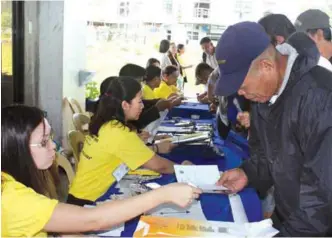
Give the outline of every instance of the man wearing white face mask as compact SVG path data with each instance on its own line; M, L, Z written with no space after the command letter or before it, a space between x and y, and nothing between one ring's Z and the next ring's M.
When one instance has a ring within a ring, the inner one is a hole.
M329 60L332 58L332 42L331 29L329 21L330 21L330 17L325 13L317 9L311 9L306 11L299 15L295 23L295 27L297 31L306 32L309 36L316 44L322 57L319 60L318 65L332 71L332 65Z

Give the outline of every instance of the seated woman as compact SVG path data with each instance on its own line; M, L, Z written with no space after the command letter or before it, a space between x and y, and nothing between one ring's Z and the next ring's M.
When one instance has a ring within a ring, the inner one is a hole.
M171 202L183 207L189 204L201 191L184 184L171 184L150 192L132 198L104 203L92 208L86 208L67 204L59 203L56 189L59 184L57 169L55 162L55 145L51 138L51 128L40 109L21 105L7 107L2 109L1 118L1 139L2 143L1 164L1 236L6 237L33 236L46 237L48 233L73 233L93 231L106 229L133 218L163 203Z
M174 163L157 155L155 152L148 148L138 136L132 122L138 119L143 109L141 84L134 79L129 77L119 77L112 80L106 92L101 97L97 111L91 121L89 128L90 135L86 137L75 177L71 185L69 192L68 202L80 205L82 200L84 204L88 201L94 201L106 192L115 181L120 181L125 174L130 170L135 170L140 167L146 168L162 174L169 174L174 172Z
M158 88L154 89L155 96L158 98L166 99L171 98L175 98L179 97L179 92L177 88L176 87L178 78L180 73L179 72L178 68L172 65L165 67L162 72L162 80Z
M143 79L144 85L142 89L143 93L143 99L149 100L156 99L158 99L157 98L153 90L159 87L161 82L161 70L159 67L151 65L152 66L147 67L146 69L146 73Z

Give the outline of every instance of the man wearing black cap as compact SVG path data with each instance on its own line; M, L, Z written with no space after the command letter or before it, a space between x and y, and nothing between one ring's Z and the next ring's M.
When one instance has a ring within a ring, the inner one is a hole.
M331 39L332 41L330 22L330 17L325 13L320 10L316 9L310 9L300 14L295 22L295 26L297 31L306 32L315 42L322 56L320 59L318 64L332 71L332 66L329 61L332 57L332 44Z
M237 92L253 102L251 110L252 117L249 142L251 151L251 158L245 162L238 168L224 172L218 183L230 189L232 193L238 192L248 185L252 186L263 192L274 186L274 194L276 206L273 217L274 224L280 231L279 236L322 236L331 234L332 228L332 93L332 73L322 67L317 66L320 54L314 42L304 33L296 33L288 39L288 43L275 47L271 44L270 39L263 29L258 23L248 22L242 22L229 27L221 37L216 48L216 54L221 74L216 89L216 94L226 96Z

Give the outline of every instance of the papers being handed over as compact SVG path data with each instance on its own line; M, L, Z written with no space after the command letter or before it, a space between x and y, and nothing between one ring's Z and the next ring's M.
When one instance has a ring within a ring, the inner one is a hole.
M219 180L221 173L216 165L175 165L174 168L177 181L183 183L187 183L198 188L202 189L204 193L214 193L220 191L227 191L228 189L223 186L218 186L214 184Z

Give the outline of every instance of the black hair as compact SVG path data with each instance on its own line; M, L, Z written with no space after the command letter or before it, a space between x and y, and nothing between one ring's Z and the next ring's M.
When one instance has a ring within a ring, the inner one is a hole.
M200 41L200 45L207 43L210 43L211 41L212 40L208 37L203 37Z
M146 72L146 74L144 78L144 81L148 82L152 81L155 77L160 77L161 75L161 69L159 67L151 65L152 66L147 67Z
M209 65L206 63L201 63L199 64L198 64L195 70L195 77L198 78L200 77L203 71L211 71L212 73L213 69L210 65Z
M49 168L45 170L38 169L31 154L30 145L30 138L33 131L42 123L45 131L45 125L44 121L45 117L44 112L38 108L22 105L12 105L1 109L1 142L2 146L1 159L1 171L10 175L17 181L32 189L38 193L54 199L58 199L57 188L59 181L57 167L55 163ZM2 177L3 186L5 186L6 180Z
M145 69L142 67L138 65L134 64L126 64L120 69L119 76L124 76L131 77L135 78L142 77L145 75Z
M164 39L164 41L163 39L160 43L159 52L161 53L165 53L169 50L170 46L170 44L169 40Z
M147 66L145 67L148 67L154 64L154 63L158 63L160 66L160 61L155 58L150 58L147 62Z
M112 120L116 120L126 126L131 130L133 126L125 121L125 117L122 106L122 102L125 101L129 103L134 99L136 95L141 89L141 84L131 77L118 77L113 79L105 93L101 95L97 111L91 120L89 127L89 131L91 135L97 136L100 128L106 123Z
M271 42L273 45L277 45L277 43L276 36L280 36L284 37L285 41L287 40L289 36L295 32L296 30L293 24L292 23L285 15L281 14L270 14L260 19L258 22L264 28L266 32L270 37L271 38Z
M184 44L178 44L177 47L178 54L180 51L181 50L184 48Z
M164 74L168 76L177 71L179 71L178 67L177 67L173 65L168 65L170 66L166 66L162 71L163 76Z
M112 81L113 80L117 78L116 76L112 76L110 77L109 77L103 80L103 81L100 86L100 95L101 95L105 94L109 86Z
M331 41L332 39L331 33L331 29L329 28L323 28L320 30L322 30L324 38L327 41ZM312 36L316 34L319 29L308 29L307 32L308 34L312 35Z

